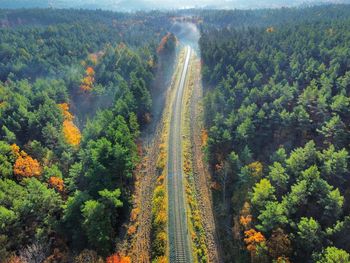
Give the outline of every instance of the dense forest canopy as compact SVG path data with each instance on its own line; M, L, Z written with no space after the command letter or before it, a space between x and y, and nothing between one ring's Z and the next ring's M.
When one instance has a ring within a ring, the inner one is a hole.
M297 7L291 8L269 9L245 10L215 10L207 9L199 10L193 9L180 11L180 13L193 16L198 16L203 22L201 26L202 30L225 28L237 28L260 27L268 27L274 25L292 24L298 21L311 22L331 20L347 19L349 12L349 5L331 5L327 5L305 8Z
M278 15L274 17L267 16L263 20L272 22L256 26L256 19L251 26L235 26L230 24L229 11L220 13L209 12L213 27L204 23L200 43L203 65L202 72L206 87L205 108L205 119L209 136L207 148L208 158L213 170L214 180L218 183L215 201L220 207L217 212L222 221L227 223L232 230L230 236L222 226L220 237L228 242L223 242L226 260L238 259L242 262L247 261L246 249L253 262L348 262L350 249L348 245L350 188L349 153L349 117L350 73L349 48L350 10L348 6L331 6L306 9L267 11ZM262 11L240 13L258 16Z
M10 259L15 263L17 255L22 260L41 262L46 258L49 262L86 262L84 258L106 257L115 251L116 242L123 232L122 224L129 216L133 185L133 171L138 162L139 157L137 144L140 131L149 121L152 104L151 89L158 59L157 48L170 26L170 20L160 12L140 13L133 15L100 11L34 9L30 10L1 10L0 47L0 262ZM166 45L166 52L174 52L174 45Z

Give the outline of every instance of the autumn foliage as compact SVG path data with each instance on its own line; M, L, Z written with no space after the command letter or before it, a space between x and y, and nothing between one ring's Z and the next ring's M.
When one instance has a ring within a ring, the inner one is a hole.
M131 263L131 261L130 257L126 256L121 256L117 253L116 253L112 255L108 257L107 256L106 263Z
M208 133L206 129L203 129L201 133L201 136L202 146L207 146L208 140Z
M58 104L61 110L64 117L63 128L63 132L65 139L67 143L73 146L78 146L80 143L81 139L81 135L80 131L73 122L74 117L69 111L69 104L65 103L61 103L63 104Z
M249 203L247 202L245 202L241 210L240 214L240 220L239 220L241 227L242 225L244 229L248 229L249 228L253 218L251 214L251 207Z
M55 248L53 252L50 256L46 258L44 262L47 263L65 262L66 262L69 260L67 259L68 255L66 253L62 252L57 248Z
M49 185L53 188L60 192L63 192L64 188L64 183L62 179L58 177L53 176L49 178Z
M290 258L283 257L279 257L276 261L276 263L290 263L292 262L288 259Z
M169 33L167 33L162 39L157 49L157 53L160 54L168 51L168 49L173 48L170 46L175 46L176 40L175 36L173 34Z
M14 255L12 256L8 259L6 259L8 260L4 262L8 263L24 263L23 259L22 261L20 257Z
M252 221L252 215L248 215L246 216L241 216L240 219L240 224L244 227L245 227L249 226Z
M72 121L65 120L63 123L63 130L64 136L68 144L75 146L78 146L80 143L81 139L81 135L80 130L76 127Z
M69 104L67 103L61 103L63 104L58 104L58 105L61 110L65 120L72 121L74 117L69 111Z
M93 87L95 72L93 68L91 67L87 67L85 74L86 74L84 78L83 78L81 82L80 89L83 91L91 91Z
M266 30L267 33L273 33L275 31L274 27L268 27Z
M94 53L92 55L91 53L88 57L91 62L95 65L97 64L98 60L98 55Z
M137 219L139 212L140 214L140 209L138 208L134 208L133 210L132 208L130 219L131 221L135 221Z
M18 158L20 155L20 147L18 145L14 144L13 145L12 143L11 148L13 155L14 155Z
M23 151L19 152L19 148L16 144L12 145L12 150L17 157L13 169L14 169L14 173L16 176L23 177L39 177L41 174L41 167L39 163L36 159L34 159L26 153Z
M137 229L135 225L131 225L128 229L127 232L127 234L131 236L131 235L135 234Z
M263 170L263 166L261 162L255 161L257 162L254 162L248 165L248 166L251 171L253 176L256 177L260 177L262 174Z
M247 249L251 252L255 252L258 245L266 241L266 240L262 233L257 231L253 229L251 229L244 232L246 238L244 240L247 246Z

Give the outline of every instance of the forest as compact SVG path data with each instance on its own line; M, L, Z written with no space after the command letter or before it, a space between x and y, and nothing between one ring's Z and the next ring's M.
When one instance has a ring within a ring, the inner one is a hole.
M169 262L167 161L170 120L163 120L164 116L171 116L171 104L165 106L166 84L176 85L176 77L171 81L171 75L184 74L183 82L194 90L185 92L187 134L181 137L185 142L186 164L194 185L186 188L186 195L196 207L195 216L187 215L186 220L193 222L201 237L200 245L188 249L202 256L196 262L208 262L206 253L211 249L200 209L204 209L196 187L198 172L191 157L194 146L205 156L202 170L209 169L208 191L214 212L216 236L211 238L217 243L220 262L285 263L297 262L350 263L350 5L323 5L314 7L246 10L224 10L194 9L125 13L99 10L69 9L0 9L0 262L9 263L46 262L102 263L131 262L131 256L124 252L139 228L139 215L148 208L150 232L144 241L149 247L149 262ZM191 62L195 55L189 57L192 79L185 81L186 75L181 67L180 37L199 54L198 64ZM203 89L203 100L198 103L203 111L203 125L192 126L201 116L191 116L196 101L192 99L197 84ZM142 191L139 170L153 164L154 177L144 179L147 190ZM152 149L152 143L146 140L152 135L156 136L153 159L145 161L145 145ZM197 36L189 36L180 23L187 22L187 29L200 30L199 43L192 43ZM204 128L197 132L203 139L199 148L192 140L193 127ZM165 127L162 133L156 133L157 122ZM143 207L142 200L150 200L150 205ZM191 231L192 239L196 240L196 233ZM192 76L198 70L198 80Z
M205 88L205 119L208 135L206 150L213 177L214 201L219 222L219 238L221 242L225 261L232 262L349 262L350 205L349 128L350 63L349 59L350 29L350 6L328 6L314 8L271 11L241 11L242 19L236 17L241 23L236 25L230 22L230 16L236 11L209 12L210 23L202 25L200 44L203 66L202 71ZM244 24L244 17L262 17L267 22L256 25L258 18Z
M112 255L116 250L116 245L125 233L123 225L130 213L134 181L133 172L139 160L139 136L141 131L151 120L152 97L151 92L159 57L164 53L174 52L174 45L164 40L158 47L170 24L165 15L157 12L131 15L102 11L33 9L29 10L0 10L0 49L0 262L103 262L109 256L109 261L119 258L118 254ZM126 256L122 262L130 262Z

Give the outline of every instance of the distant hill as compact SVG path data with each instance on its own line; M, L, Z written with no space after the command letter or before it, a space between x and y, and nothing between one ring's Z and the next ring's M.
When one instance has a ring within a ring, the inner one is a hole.
M272 8L298 6L304 6L331 3L350 3L350 0L311 0L307 1L303 0L269 0L265 1L251 0L191 0L193 1L183 0L174 1L168 0L100 0L99 1L93 0L35 0L2 0L0 3L0 8L31 8L35 7L46 8L50 7L55 8L74 8L97 9L105 9L117 11L136 11L141 10L164 9L202 8L225 9L240 9L263 8Z

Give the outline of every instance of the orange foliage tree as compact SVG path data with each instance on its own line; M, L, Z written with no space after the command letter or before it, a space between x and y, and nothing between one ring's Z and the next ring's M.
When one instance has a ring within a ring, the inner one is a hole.
M122 257L117 253L116 253L112 255L108 257L107 256L106 263L131 263L131 261L130 257L126 256L122 256Z
M49 185L53 188L60 192L63 192L64 188L64 183L62 179L58 177L53 176L49 178Z
M9 263L24 263L23 259L22 261L20 257L13 255L14 256L10 256L10 258L9 258L4 262Z
M250 225L250 224L252 220L252 215L248 215L246 216L241 216L240 219L240 224L245 228Z
M26 153L23 151L19 152L19 147L16 145L12 145L12 149L17 157L13 168L14 172L15 175L21 177L38 177L40 176L42 171L41 167L39 163L36 159L34 159Z
M173 44L174 46L176 42L176 39L174 35L168 32L162 39L157 49L157 53L159 54L164 52L165 50L166 52L166 47Z
M241 214L240 218L240 222L241 226L243 226L244 229L248 229L249 228L253 218L251 214L251 207L249 203L247 202L245 202L241 210L240 214Z
M253 229L251 229L244 232L244 233L246 237L244 240L247 246L247 248L250 252L254 254L256 252L257 246L265 242L266 240L262 233L257 231Z
M137 229L135 225L132 225L128 228L127 233L129 236L130 236L134 234L135 234Z
M203 129L201 133L201 136L202 146L207 146L209 135L208 137L208 133L206 129Z
M62 252L57 248L55 248L52 254L46 258L44 262L47 263L65 262L69 261L67 260L68 256L67 253L63 252Z

